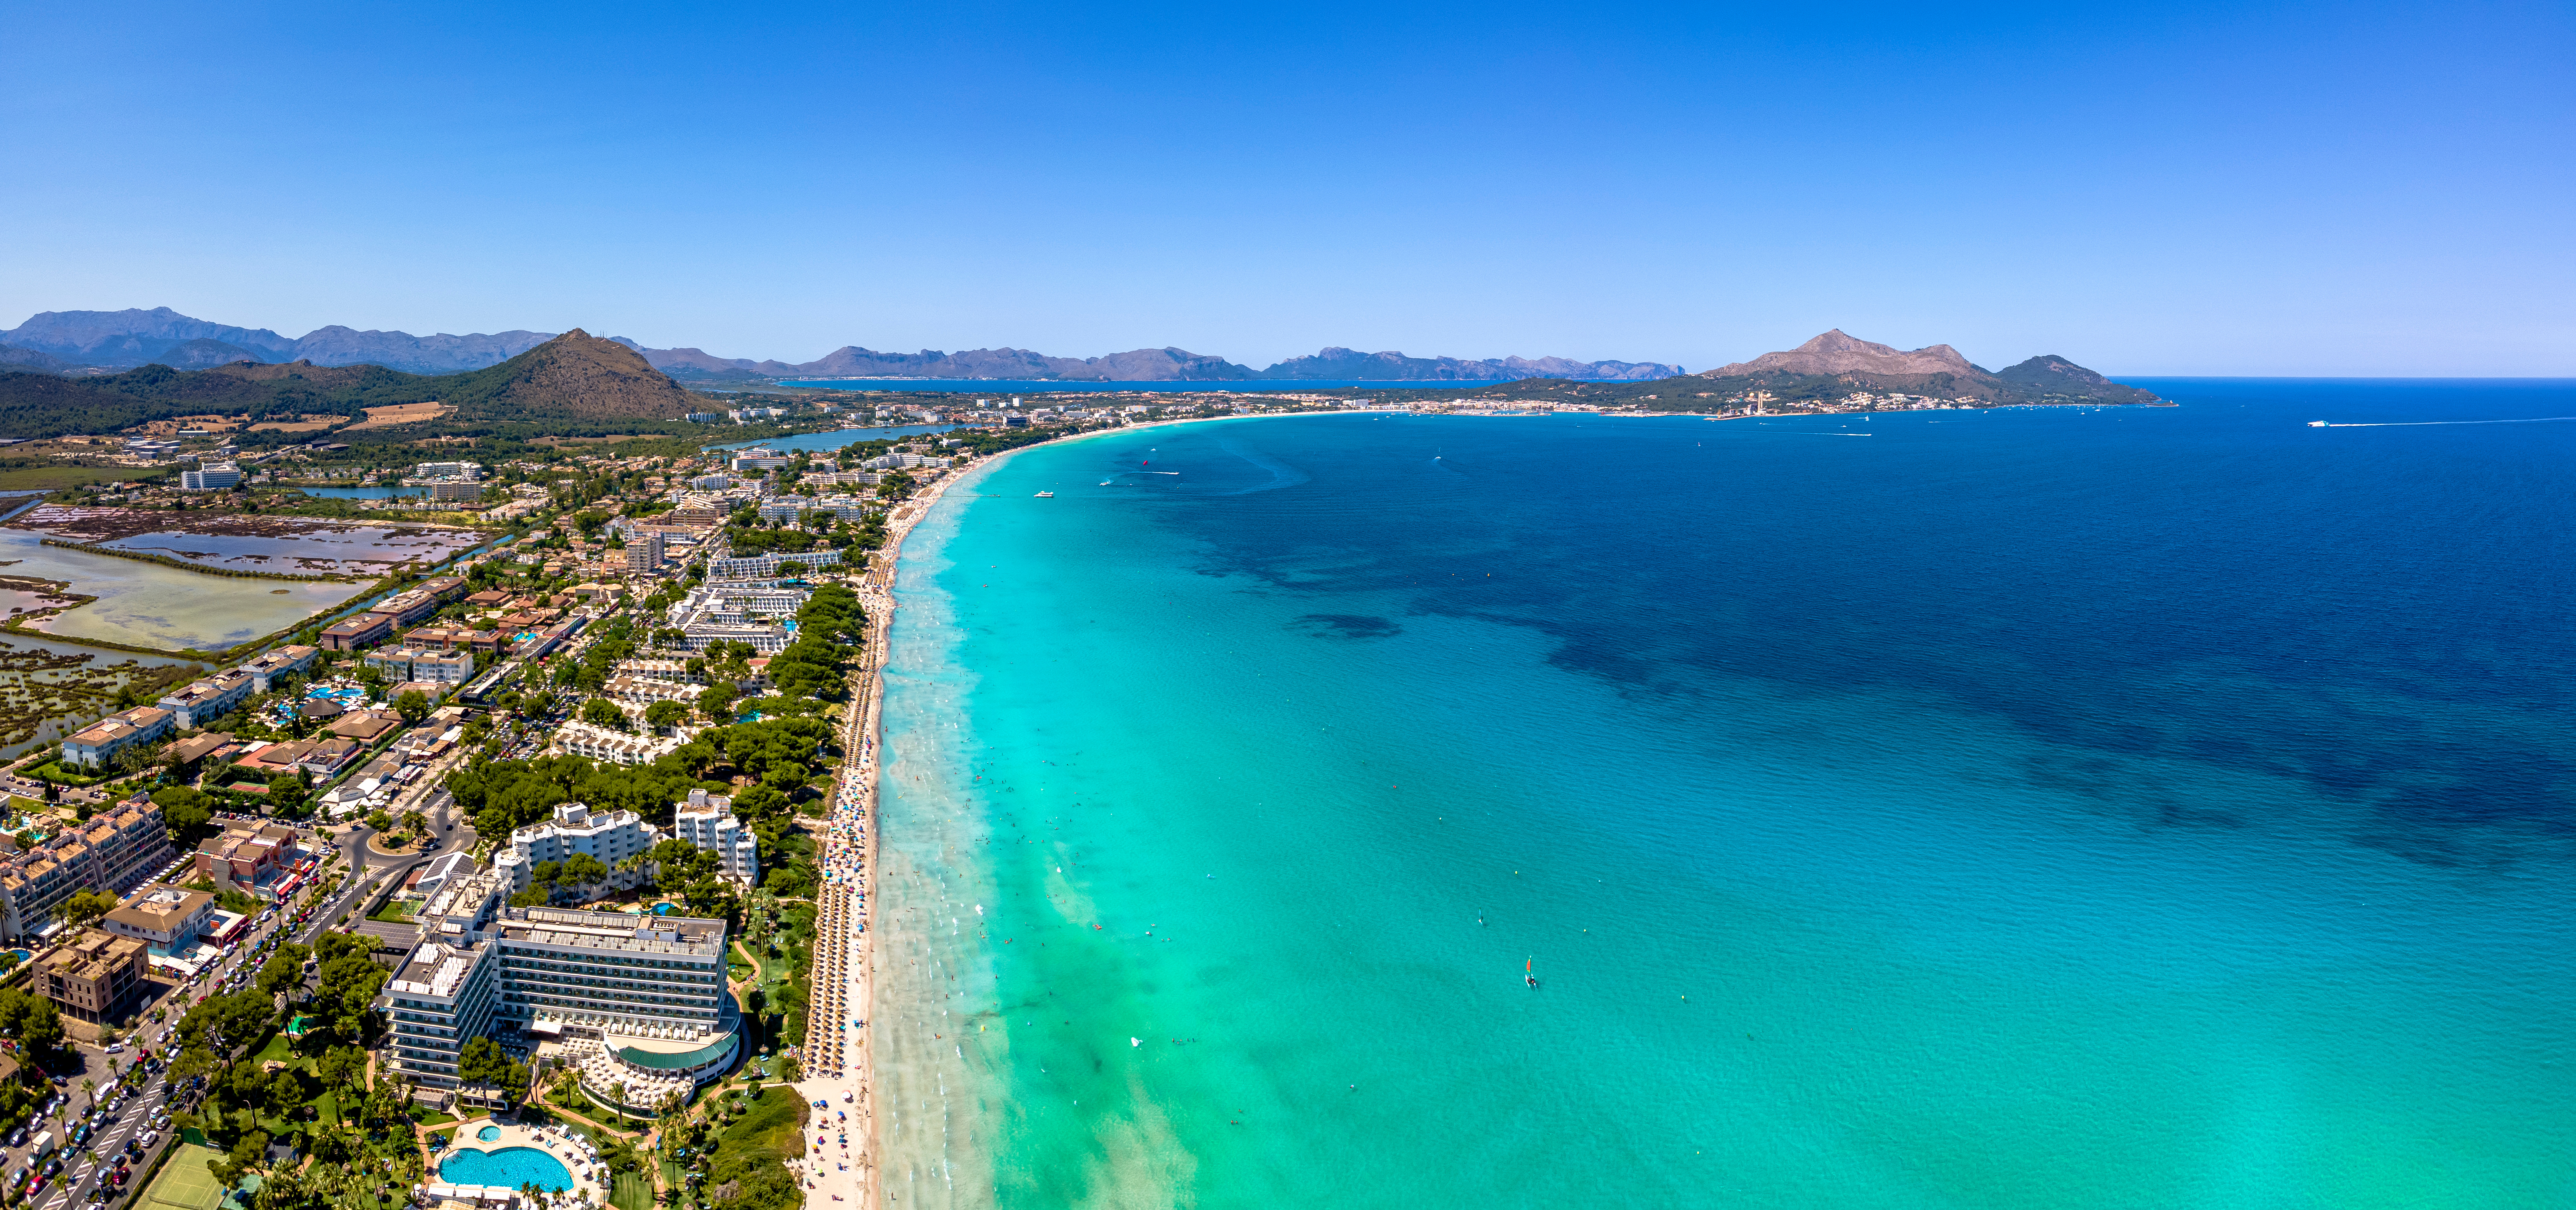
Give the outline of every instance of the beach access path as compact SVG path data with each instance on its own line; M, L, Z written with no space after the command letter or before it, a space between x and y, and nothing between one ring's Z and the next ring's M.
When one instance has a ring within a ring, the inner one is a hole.
M876 1179L878 1148L868 1024L872 1016L869 965L872 952L867 877L876 868L876 783L879 715L895 600L891 586L903 539L961 475L951 473L896 510L889 520L887 541L854 586L869 623L861 681L844 721L843 760L820 842L824 882L818 890L811 995L797 1093L814 1106L798 1162L812 1206L830 1200L853 1205L880 1205L882 1186ZM856 1149L840 1140L855 1135Z

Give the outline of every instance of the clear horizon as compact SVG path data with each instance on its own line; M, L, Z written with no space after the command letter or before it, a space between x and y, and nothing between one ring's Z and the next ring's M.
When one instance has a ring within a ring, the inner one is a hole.
M1951 15L1875 6L1822 21L1765 9L1331 8L1225 13L1147 6L1085 12L1008 4L934 11L448 8L433 17L284 4L212 11L151 3L131 10L25 12L7 98L14 172L0 184L0 325L46 310L153 308L295 336L330 323L424 334L567 329L796 364L847 344L899 352L1012 346L1067 357L1171 346L1257 368L1332 345L1429 357L1658 361L1697 371L1794 345L1829 327L1904 349L1944 342L1991 369L2049 352L2119 377L2549 377L2576 374L2576 240L2564 218L2576 87L2558 67L2576 47L2576 20L2565 7L2067 10L2002 5Z

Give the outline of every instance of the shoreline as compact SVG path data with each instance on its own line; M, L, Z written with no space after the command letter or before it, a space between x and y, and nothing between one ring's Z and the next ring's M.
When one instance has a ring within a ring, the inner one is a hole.
M842 770L821 839L825 884L817 891L817 927L828 921L833 934L815 939L814 1001L824 1001L827 982L838 982L840 1006L828 1031L821 1031L809 1003L803 1071L796 1086L806 1100L820 1099L858 1114L860 1149L832 1171L821 1171L819 1150L807 1156L801 1138L799 1162L809 1164L807 1189L820 1193L844 1185L851 1200L872 1206L883 1205L882 1182L875 1179L882 1148L874 1096L875 1074L871 1024L875 1019L873 965L875 901L866 897L870 877L878 870L880 821L877 813L881 708L895 612L894 575L905 539L951 489L971 473L1006 458L1013 450L936 482L890 514L887 538L854 584L869 622L863 681L844 720ZM847 880L832 876L842 859L856 858ZM859 1008L861 1025L850 1028L851 1008ZM817 1061L824 1046L831 1047L829 1065ZM817 1145L826 1129L817 1118ZM848 906L854 893L861 900L855 911ZM855 837L838 829L855 824Z
M1277 418L1311 413L1178 418L1090 431L1006 450L937 481L890 515L887 542L872 556L857 585L869 619L870 638L865 691L854 698L844 749L844 769L856 768L840 791L856 791L858 820L865 821L857 842L858 886L865 887L880 869L879 845L882 831L878 778L881 774L882 712L895 613L902 607L894 589L905 541L949 493L1026 451L1100 437L1178 425ZM823 1193L838 1177L847 1177L855 1200L877 1210L889 1210L878 1162L884 1154L883 1120L875 1111L874 1023L879 1010L874 1001L875 918L881 901L870 896L859 911L840 913L842 921L856 920L857 930L844 938L854 983L849 1002L865 1006L865 1025L833 1045L847 1047L848 1062L826 1081L809 1077L797 1085L809 1101L819 1091L827 1101L836 1088L854 1097L849 1107L860 1116L860 1151L849 1159L850 1172L816 1173L810 1190ZM814 1023L809 1017L807 1046L815 1046ZM818 937L817 964L824 951Z

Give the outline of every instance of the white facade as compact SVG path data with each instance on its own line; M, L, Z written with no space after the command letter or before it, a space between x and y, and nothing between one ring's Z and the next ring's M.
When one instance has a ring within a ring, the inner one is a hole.
M571 720L556 729L553 747L560 752L595 760L628 765L646 764L679 747L682 741L676 737L659 738L633 735Z
M242 477L238 467L233 462L220 461L201 464L201 469L182 472L181 491L195 491L229 490L239 485Z
M511 833L507 850L495 854L494 869L508 877L512 894L529 889L534 864L547 861L562 862L577 853L589 855L612 871L606 885L623 891L641 883L645 871L641 867L621 872L617 865L629 858L640 858L660 836L658 830L631 811L595 814L585 804L576 802L556 805L552 821L520 828Z
M840 565L842 551L827 547L803 552L774 553L755 556L727 556L710 558L706 572L709 579L774 578L778 573L778 567L785 562L798 562L811 569Z
M364 658L366 663L381 670L390 678L402 681L430 682L447 685L461 684L471 679L474 669L473 653L469 650L449 651L407 647L371 650Z
M674 832L675 837L717 854L723 859L722 873L747 885L755 884L758 878L757 839L749 828L742 826L730 810L730 797L710 794L701 789L691 791L686 801L676 804Z
M723 1073L739 1048L739 1013L724 987L725 923L711 920L499 906L497 881L486 875L460 880L429 900L425 939L375 1002L392 1024L386 1048L390 1069L429 1087L456 1087L456 1060L466 1041L518 1026L537 1034L582 1040L612 1063L595 1082L584 1062L584 1081L603 1094L612 1080L631 1083L658 1078L678 1092Z

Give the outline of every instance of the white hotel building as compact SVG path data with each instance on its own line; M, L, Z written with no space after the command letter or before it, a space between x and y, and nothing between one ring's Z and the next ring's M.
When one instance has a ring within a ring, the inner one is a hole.
M649 1113L662 1096L717 1078L740 1051L741 1012L725 985L726 923L718 920L503 906L506 883L497 871L450 881L417 914L425 938L375 1002L392 1024L386 1051L389 1068L429 1088L457 1088L456 1060L466 1039L489 1034L524 1034L547 1057L561 1059L580 1070L584 1089L595 1100L611 1105L611 1089L625 1085L624 1107Z
M575 802L556 805L551 822L519 828L511 832L507 846L493 855L493 871L507 880L505 896L525 891L531 886L533 866L541 862L562 862L577 853L589 855L611 870L603 887L623 891L642 883L647 872L640 864L632 870L619 871L619 862L643 856L659 838L659 831L632 810L593 814L586 804Z
M758 882L757 838L748 828L742 826L730 810L731 797L709 794L702 789L692 789L684 802L676 804L674 832L677 838L719 855L723 859L722 874L749 887Z

